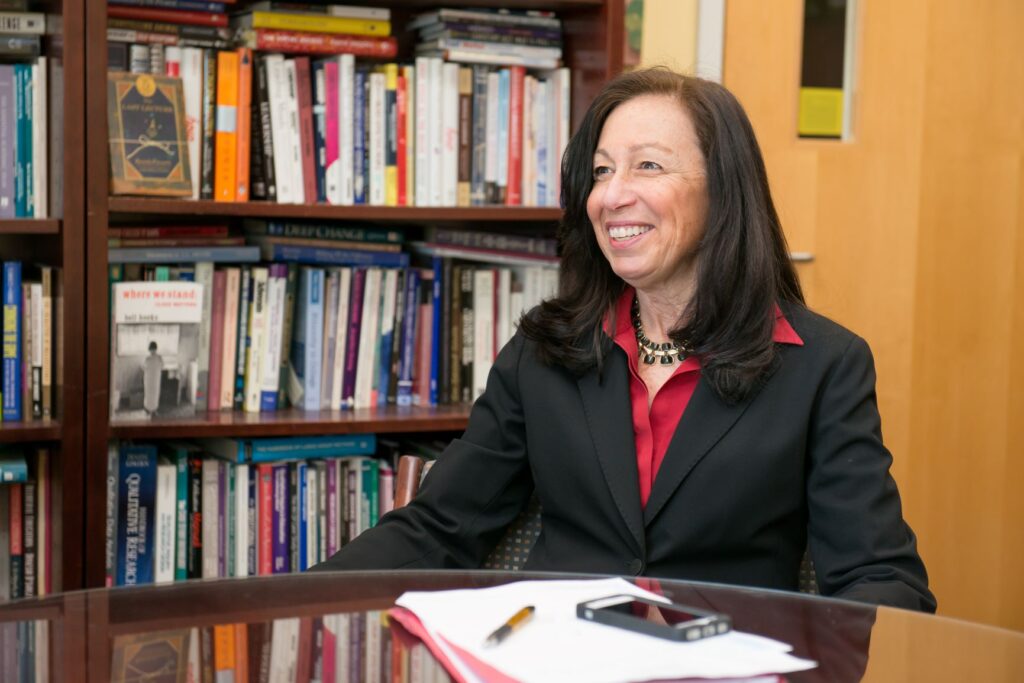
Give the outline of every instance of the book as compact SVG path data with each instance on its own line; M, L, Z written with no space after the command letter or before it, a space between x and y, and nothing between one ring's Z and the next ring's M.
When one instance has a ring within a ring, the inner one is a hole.
M426 231L426 241L440 245L446 245L511 252L550 257L557 257L557 242L555 238L488 232L477 230L462 230L450 228L428 227Z
M198 376L198 340L203 308L203 287L197 283L177 281L173 282L122 282L113 284L111 326L111 362L110 367L111 417L119 419L142 419L194 415Z
M0 484L4 484L14 482L26 482L28 479L28 468L23 454L19 452L6 452L0 454Z
M186 681L190 640L190 632L197 629L181 628L173 630L114 636L113 641L110 668L111 680L136 681L150 680L155 670L160 672L161 680L174 681Z
M260 260L259 248L252 246L228 246L224 247L185 247L153 248L112 248L108 250L108 263L143 263L160 264L205 262L224 263L254 263Z
M315 268L302 268L299 278L299 286L296 304L295 324L290 351L290 360L291 378L289 382L289 398L293 406L300 407L306 410L319 410L321 394L321 370L320 365L322 352L324 281L324 270Z
M391 32L390 21L382 20L300 14L294 14L279 12L254 11L235 18L233 22L236 28L244 30L262 28L320 33L377 36L389 36Z
M21 308L22 300L21 263L16 261L3 262L3 338L2 383L2 420L7 421L22 420L22 388L21 384L22 360L21 348L22 344L22 313Z
M16 12L0 11L0 33L28 34L41 35L45 33L45 14L38 12Z
M201 26L228 27L228 18L226 14L213 12L178 9L168 9L161 7L147 7L116 5L110 5L107 9L107 16L113 18L135 19L146 21L165 22L175 24L188 24Z
M192 188L185 120L185 112L181 80L171 77L113 72L108 74L108 123L110 139L111 179L111 192L115 194L141 194L183 196L191 196Z
M239 53L232 51L219 51L217 55L216 109L214 186L213 197L216 201L232 202L237 200L239 94Z
M241 32L238 37L241 44L251 49L272 52L280 52L289 54L324 55L350 54L358 57L380 58L393 58L397 56L398 46L396 38L389 36L371 36L319 33L288 30L280 30L260 28Z
M122 445L119 452L118 471L118 483L117 572L115 585L137 585L153 583L153 552L157 473L157 458L156 447L149 445Z
M355 249L345 249L285 244L266 241L258 247L264 259L268 261L284 261L316 265L402 267L407 267L409 263L409 254L400 252L396 253Z
M155 548L154 557L155 568L153 574L154 583L160 584L173 582L175 577L175 563L177 540L176 520L178 511L177 490L177 465L168 461L159 463L156 469L155 524L154 544Z
M252 220L247 220L244 224L246 234L258 237L265 236L353 242L362 242L376 244L382 243L400 245L404 240L404 233L399 230L370 225L365 226L345 223L310 223Z

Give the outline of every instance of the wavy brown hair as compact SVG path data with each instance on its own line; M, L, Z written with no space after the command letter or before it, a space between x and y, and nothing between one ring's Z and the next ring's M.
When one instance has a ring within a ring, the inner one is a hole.
M706 165L706 184L709 200L705 230L697 248L697 288L689 304L679 312L679 322L669 335L676 341L687 340L701 360L703 374L718 395L728 403L739 401L752 392L777 361L773 335L776 303L786 302L804 305L804 299L771 196L764 162L749 119L735 97L720 84L658 67L625 73L610 81L591 104L578 131L570 140L561 164L563 217L558 232L562 258L558 296L542 304L520 320L520 330L537 344L542 361L581 374L596 366L600 370L612 343L601 327L626 285L614 272L599 247L585 206L593 184L593 156L606 118L617 106L641 95L665 95L675 98L693 122Z

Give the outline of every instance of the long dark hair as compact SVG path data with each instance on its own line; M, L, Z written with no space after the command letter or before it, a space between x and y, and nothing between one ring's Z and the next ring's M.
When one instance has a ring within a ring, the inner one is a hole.
M702 361L702 372L720 398L732 404L748 395L772 367L777 357L773 338L777 302L805 303L772 199L763 159L750 122L736 98L720 84L675 73L665 68L652 68L622 74L609 82L591 104L577 133L571 138L561 164L564 216L558 232L562 257L558 297L546 302L519 321L524 335L537 342L541 360L581 374L596 366L600 370L611 343L601 326L626 285L613 271L599 248L585 205L593 184L593 157L606 117L619 105L641 95L666 95L676 98L692 120L706 164L706 184L709 200L705 231L698 246L696 291L670 335L674 341L687 340Z

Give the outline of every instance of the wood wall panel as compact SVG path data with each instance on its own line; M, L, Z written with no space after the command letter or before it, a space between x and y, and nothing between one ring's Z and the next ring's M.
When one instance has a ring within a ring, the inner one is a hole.
M893 471L903 494L906 515L916 532L943 613L1024 629L1024 495L1024 330L1024 62L1015 43L1024 32L1024 5L1010 0L988 3L860 0L854 139L847 142L799 140L795 135L803 0L731 0L727 5L724 82L747 107L763 149L774 194L792 249L814 251L815 262L799 267L810 305L866 337L876 356L879 402L886 440L895 457Z

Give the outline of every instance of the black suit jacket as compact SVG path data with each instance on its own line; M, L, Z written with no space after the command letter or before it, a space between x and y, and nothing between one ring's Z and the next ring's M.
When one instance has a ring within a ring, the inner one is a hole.
M473 407L467 429L441 456L411 504L390 514L316 569L477 567L535 490L542 504L542 530L525 568L678 578L796 590L799 564L808 542L822 594L926 610L936 609L913 534L902 518L899 494L889 472L891 457L882 442L871 353L865 341L832 322L801 307L787 305L784 312L805 345L778 345L779 364L757 392L739 405L726 405L702 378L673 436L645 507L641 508L625 353L614 345L600 374L594 369L581 377L538 361L534 344L518 333L497 357L485 391Z

